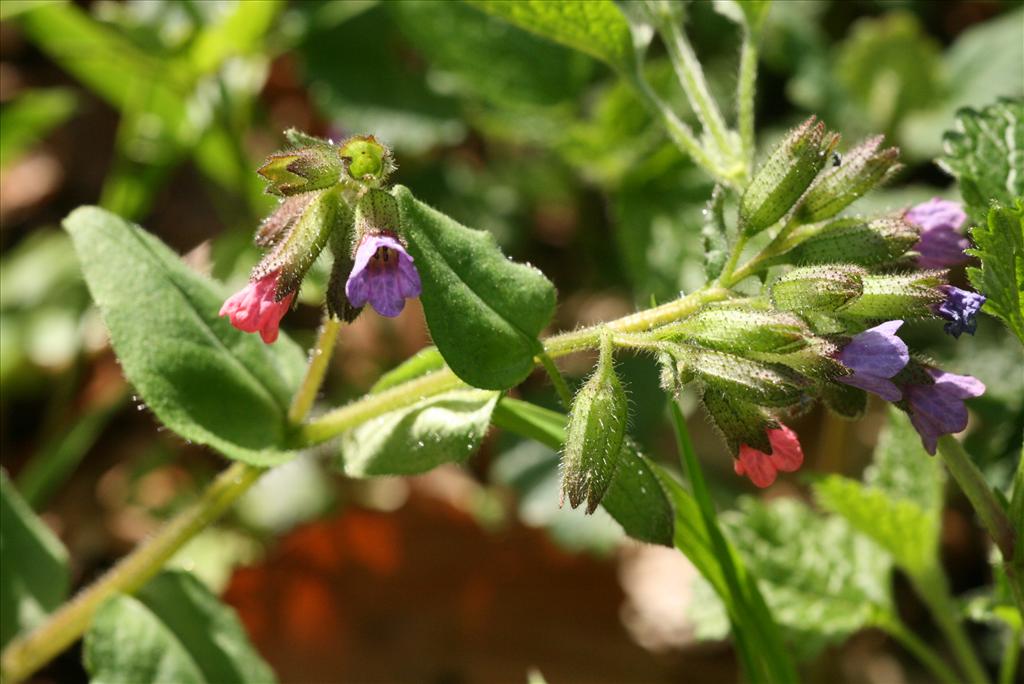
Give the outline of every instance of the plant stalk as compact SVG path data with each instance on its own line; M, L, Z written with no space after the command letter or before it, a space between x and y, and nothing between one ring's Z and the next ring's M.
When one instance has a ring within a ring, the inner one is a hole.
M912 573L910 577L913 584L929 609L937 624L951 646L955 658L967 680L973 684L989 684L990 680L973 647L958 617L959 612L951 594L945 575L937 566L933 565L920 572Z
M758 61L758 51L756 39L748 30L744 34L741 48L737 90L738 114L738 126L744 158L748 169L748 174L752 172L752 165L755 154L755 98Z
M877 626L896 640L933 674L942 684L960 684L961 680L950 668L934 650L907 628L896 616L888 615L877 622Z

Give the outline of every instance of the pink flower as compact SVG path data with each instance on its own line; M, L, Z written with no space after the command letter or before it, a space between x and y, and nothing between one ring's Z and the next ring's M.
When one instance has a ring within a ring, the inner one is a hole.
M734 469L737 475L746 475L759 488L768 487L774 482L779 471L794 472L799 469L803 462L803 453L797 435L784 424L777 429L771 429L767 432L773 453L767 454L747 445L741 445L737 459L734 463Z
M947 268L965 263L968 259L965 250L970 247L970 242L960 231L966 219L966 214L958 203L936 198L917 205L906 212L905 217L906 221L920 228L920 239L914 248L920 253L916 261L921 269Z
M219 316L227 315L232 325L243 332L258 332L265 343L273 343L278 337L280 320L289 309L296 292L291 292L279 301L274 300L280 273L278 269L257 281L249 283L241 290L227 299L220 310Z

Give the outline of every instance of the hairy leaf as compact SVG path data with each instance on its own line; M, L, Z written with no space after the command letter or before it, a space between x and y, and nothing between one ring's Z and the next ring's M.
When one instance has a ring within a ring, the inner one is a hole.
M1024 345L1024 200L1017 199L1014 207L994 206L988 212L987 223L973 228L970 233L977 248L967 251L981 260L981 268L971 267L966 271L972 284L987 297L982 310L1002 320ZM1020 172L1024 177L1024 168Z
M142 400L164 424L186 439L211 446L231 458L262 465L284 462L291 456L283 450L288 429L286 415L290 399L304 372L305 362L301 350L283 334L275 344L266 345L255 335L243 333L217 315L225 294L215 284L190 270L174 253L153 236L113 214L91 206L75 210L63 223L72 237L89 289L100 309L125 376L134 385Z

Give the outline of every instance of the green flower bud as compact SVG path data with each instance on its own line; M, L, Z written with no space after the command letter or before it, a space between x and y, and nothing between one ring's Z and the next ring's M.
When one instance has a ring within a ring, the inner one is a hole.
M784 365L804 376L822 382L830 381L836 378L851 374L850 370L836 360L839 349L835 344L822 338L810 337L803 348L789 353L755 352L748 354L750 358L757 360Z
M345 215L349 212L337 188L309 194L312 195L300 210L293 206L286 208L282 203L282 216L275 219L276 213L267 220L275 224L282 223L281 227L265 236L265 242L273 245L271 249L253 270L252 280L259 280L275 272L280 271L275 298L279 302L290 293L298 289L306 273L315 261L337 226L345 224ZM262 229L257 239L264 233Z
M735 355L688 345L678 344L669 351L676 362L678 371L684 380L697 377L706 385L726 393L734 394L752 403L763 406L788 406L798 402L808 385L807 380L791 369L781 364L754 360Z
M741 197L739 211L741 229L747 235L753 235L771 226L790 211L823 167L838 141L838 135L826 133L824 124L812 116L788 135L756 172L752 181Z
M328 188L339 182L343 168L342 160L338 156L336 149L326 141L320 141L310 146L287 150L270 155L257 172L269 181L266 193L282 196L288 196ZM302 139L319 140L306 136Z
M874 266L894 262L911 248L919 239L919 231L900 216L890 216L869 220L858 218L839 219L824 226L784 255L780 262L804 265L814 265L836 263L848 263L864 266Z
M571 507L575 509L585 500L587 504L586 511L589 515L594 512L611 483L620 460L625 433L628 408L625 392L614 370L610 340L602 342L601 354L595 371L577 393L570 413L562 462L562 500L568 496Z
M680 341L690 341L711 349L742 354L749 352L776 352L782 354L796 351L806 346L810 332L805 324L797 317L791 314L726 307L708 307L681 321L658 329L657 336Z
M869 191L895 174L901 168L898 163L899 151L896 147L879 150L884 136L877 136L868 139L846 154L840 164L824 174L808 191L797 212L798 219L806 223L817 222L833 216Z
M347 174L351 179L368 186L377 187L383 184L395 168L390 149L381 143L373 135L351 137L340 145L339 154Z
M741 445L747 445L765 453L771 453L772 449L768 436L768 430L779 428L778 422L773 419L760 407L730 394L709 386L703 392L703 402L713 424L728 446L733 457L737 457Z
M870 319L884 320L925 318L934 316L933 307L944 301L945 295L937 287L944 283L944 271L919 271L903 274L871 275L863 277L863 294L841 311L843 316Z
M793 269L778 279L771 287L770 295L774 306L780 311L835 311L842 308L860 296L863 290L864 271L859 266L839 265L806 267Z

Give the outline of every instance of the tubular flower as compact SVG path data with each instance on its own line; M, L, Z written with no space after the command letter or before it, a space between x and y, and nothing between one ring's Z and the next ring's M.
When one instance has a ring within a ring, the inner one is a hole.
M258 332L265 343L274 343L278 337L280 320L289 309L296 293L291 292L278 302L275 297L281 270L273 272L254 282L250 282L241 290L227 299L219 311L220 316L227 316L234 327L244 332Z
M935 455L938 439L941 435L958 433L966 428L968 420L968 412L963 400L983 395L986 388L981 381L971 376L953 374L934 368L926 368L927 372L935 382L931 384L914 384L904 387L904 395L912 424L921 436L922 442L929 454Z
M837 377L838 381L873 393L888 401L899 401L902 397L902 392L890 379L906 366L910 358L907 345L895 334L904 321L893 320L871 328L855 336L838 354L839 361L845 366L853 371L852 375Z
M948 285L942 285L939 289L946 295L946 299L935 307L935 312L948 322L944 325L945 332L957 338L964 332L973 335L977 327L976 316L987 298L983 295Z
M745 444L740 446L738 457L734 462L734 471L739 475L745 475L759 488L768 487L774 482L779 471L794 472L799 469L803 462L803 453L797 435L784 424L779 427L767 431L772 450L771 454L767 454Z
M359 308L369 302L380 315L394 318L403 310L406 298L419 296L421 289L420 277L411 257L395 235L386 233L370 233L363 236L356 251L352 270L346 283L345 292L353 307Z
M914 248L919 254L917 264L924 269L947 268L965 263L968 259L964 251L970 246L970 241L959 231L967 218L960 204L938 198L933 199L913 207L905 214L905 220L921 228L920 239Z

